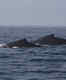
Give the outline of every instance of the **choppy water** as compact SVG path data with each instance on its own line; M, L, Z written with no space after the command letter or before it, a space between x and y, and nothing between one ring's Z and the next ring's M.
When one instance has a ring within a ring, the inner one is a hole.
M50 46L42 48L19 48L15 49L5 48L7 49L3 48L0 48L0 80L66 80L66 45L62 45L64 46ZM42 36L46 35L50 33L54 33L57 35L55 36L60 36L66 38L66 28L0 28L0 43L5 43L16 40L17 39L21 39L25 37L29 40L34 40L40 37L41 36Z

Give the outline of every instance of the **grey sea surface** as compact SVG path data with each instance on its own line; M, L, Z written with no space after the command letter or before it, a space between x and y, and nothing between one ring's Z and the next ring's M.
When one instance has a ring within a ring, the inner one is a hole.
M66 80L66 45L63 45L59 46L48 46L41 48L18 48L14 49L6 48L0 48L0 80ZM8 43L9 42L21 39L26 38L30 41L35 40L43 36L53 33L57 36L59 37L66 38L66 28L64 27L60 28L59 26L58 28L56 27L48 28L50 27L42 28L44 27L39 28L35 28L31 27L33 28L27 27L23 28L19 27L21 28L10 27L4 28L6 27L0 27L0 44L4 43Z

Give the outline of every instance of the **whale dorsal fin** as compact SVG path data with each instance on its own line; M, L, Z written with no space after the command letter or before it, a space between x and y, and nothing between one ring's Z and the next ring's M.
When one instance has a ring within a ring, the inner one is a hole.
M45 38L55 38L55 35L53 34L51 34L44 37Z

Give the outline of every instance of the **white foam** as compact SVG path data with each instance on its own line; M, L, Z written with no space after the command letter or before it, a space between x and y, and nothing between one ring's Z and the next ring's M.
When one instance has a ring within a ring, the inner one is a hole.
M7 44L0 44L0 48L4 48L2 47L6 45Z
M37 45L41 45L39 43L35 43Z
M19 48L17 46L13 46L15 47L11 47L14 48Z

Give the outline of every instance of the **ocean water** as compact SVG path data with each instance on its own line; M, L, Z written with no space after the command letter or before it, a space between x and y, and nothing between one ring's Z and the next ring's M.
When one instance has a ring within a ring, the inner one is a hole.
M66 45L63 45L59 46L49 46L41 48L18 48L14 49L6 48L0 48L0 80L66 80ZM20 28L10 27L4 28L6 27L0 27L0 44L4 43L8 43L8 42L20 39L26 38L30 41L35 40L43 36L53 33L57 36L59 37L66 38L66 29L65 27L60 28L54 27L56 28L48 28L50 27L42 28L44 27L40 28L32 28L28 27L24 28L26 27Z

